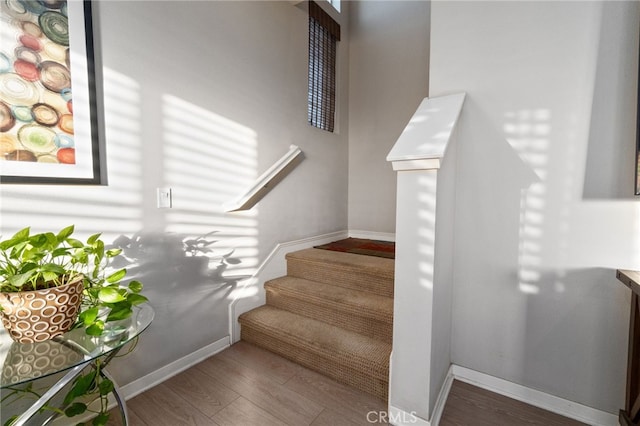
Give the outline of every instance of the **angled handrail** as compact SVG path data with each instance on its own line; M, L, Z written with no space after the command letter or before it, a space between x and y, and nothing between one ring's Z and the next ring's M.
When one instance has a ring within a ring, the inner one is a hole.
M225 212L229 212L249 210L256 204L300 162L294 162L302 153L301 149L295 145L291 145L288 152L260 176L256 180L254 184L242 195L236 199L223 204L223 208Z

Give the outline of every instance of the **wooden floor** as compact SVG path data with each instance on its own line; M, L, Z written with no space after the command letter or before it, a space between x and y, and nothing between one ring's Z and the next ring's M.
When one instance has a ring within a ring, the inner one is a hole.
M277 425L300 426L307 425L318 426L333 425L338 426L387 424L386 404L378 399L341 384L247 343L241 342L128 401L131 426L176 426L199 425L222 426L263 426ZM476 426L527 425L561 426L582 424L563 417L455 380L440 423L443 426L471 425ZM119 425L118 413L114 411L109 425Z
M460 426L464 425L483 426L512 425L543 426L575 426L585 424L501 395L455 380L448 397L440 424L442 426Z

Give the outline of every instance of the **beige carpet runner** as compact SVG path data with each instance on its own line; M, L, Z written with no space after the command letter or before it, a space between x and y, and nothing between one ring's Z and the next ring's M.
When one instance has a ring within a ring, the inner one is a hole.
M385 258L338 252L313 248L287 254L287 276L275 279L265 283L267 304L240 316L242 339L255 344L334 379L386 400L388 389L388 374L392 337L394 260Z

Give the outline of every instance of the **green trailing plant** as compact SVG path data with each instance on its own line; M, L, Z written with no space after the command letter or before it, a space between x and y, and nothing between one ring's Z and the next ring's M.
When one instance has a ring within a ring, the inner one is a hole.
M140 293L143 287L141 282L134 280L123 286L122 282L127 273L125 268L107 273L110 262L121 253L121 249L106 249L105 244L100 238L101 234L94 234L84 242L72 237L75 226L71 225L63 229L56 234L49 232L31 234L28 227L19 231L9 239L0 241L0 292L10 292L25 291L49 288L66 284L82 275L84 288L81 310L77 324L86 327L86 334L100 336L104 331L106 323L125 319L131 316L133 306L147 302L147 298Z
M87 335L98 336L103 334L109 323L129 318L133 312L133 307L149 301L141 293L143 286L141 282L134 280L122 285L128 271L124 268L113 271L109 267L114 258L121 254L122 249L107 249L99 233L92 235L84 242L72 237L75 228L72 224L56 233L48 232L32 234L27 226L9 238L0 242L0 292L6 293L44 289L64 285L82 277L83 283L83 293L80 311L75 327L84 327ZM99 400L100 407L91 423L95 426L105 425L110 417L107 411L108 395L113 389L113 383L107 378L100 374L101 364L98 359L88 372L76 378L64 400L64 411L45 406L49 410L71 417L88 412L90 404L86 400ZM35 393L30 385L24 390L15 390L10 395L21 393L28 396ZM4 425L9 425L16 419L12 418Z
M112 381L100 375L101 365L99 359L92 368L86 373L77 377L70 389L63 400L64 409L45 404L40 411L50 411L57 415L63 415L69 418L83 414L87 412L91 412L95 415L91 421L91 425L96 426L103 426L107 424L110 416L108 412L108 394L113 391L114 386ZM5 402L14 402L20 399L29 398L36 400L43 395L33 387L33 382L29 382L24 388L19 388L13 387L7 389L10 391L1 401L4 405ZM12 426L16 421L19 416L17 414L10 417L2 426ZM97 410L90 410L91 403L99 400L99 405ZM83 426L87 423L77 423L77 426Z
M99 400L99 410L94 412L95 416L92 421L92 426L101 426L106 425L109 419L108 406L108 396L114 389L114 385L112 381L102 376L100 372L102 367L99 359L92 369L87 373L78 377L74 382L72 387L65 397L64 402L66 408L64 412L67 417L72 417L83 414L89 410L88 402L76 401L76 399L86 399L87 396L97 395L94 400Z
M108 396L114 389L114 383L101 373L103 366L101 360L97 360L92 365L90 370L86 373L77 377L65 397L63 403L65 407L64 414L68 417L73 417L89 412L94 415L91 421L91 426L104 426L108 423L110 416L108 404ZM127 353L128 354L134 349L138 339L135 338L133 345ZM84 426L88 423L77 423L77 426ZM95 403L97 409L92 409ZM60 410L53 409L53 411L59 412ZM125 356L125 354L119 356Z

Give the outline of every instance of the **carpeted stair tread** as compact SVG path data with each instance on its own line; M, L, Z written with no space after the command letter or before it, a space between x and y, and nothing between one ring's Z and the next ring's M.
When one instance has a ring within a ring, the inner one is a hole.
M337 309L370 318L390 323L393 323L393 299L369 293L293 277L285 276L265 282L265 288L288 294L293 297L310 301L316 304L332 306Z
M311 248L286 254L288 275L342 287L371 292L382 296L393 297L394 260L378 257Z
M299 364L342 383L368 393L384 401L388 401L388 378L380 379L369 376L366 372L353 369L349 363L338 363L301 348L292 342L275 338L268 334L251 327L243 327L241 335L243 340L270 351Z
M391 345L353 332L267 305L242 314L239 319L244 334L246 328L255 330L277 340L286 342L302 351L309 352L325 362L318 365L307 365L308 367L330 374L330 371L322 371L324 369L333 369L337 366L343 366L383 382L388 382L388 370Z
M310 248L289 253L286 255L287 259L303 259L309 261L321 262L325 264L331 264L337 267L342 267L346 269L353 269L360 270L366 273L374 274L394 279L394 259L389 259L350 253L337 252L333 251Z
M344 288L293 277L285 276L269 281L265 283L266 297L266 304L321 321L389 343L392 343L393 321L393 299L371 293Z

